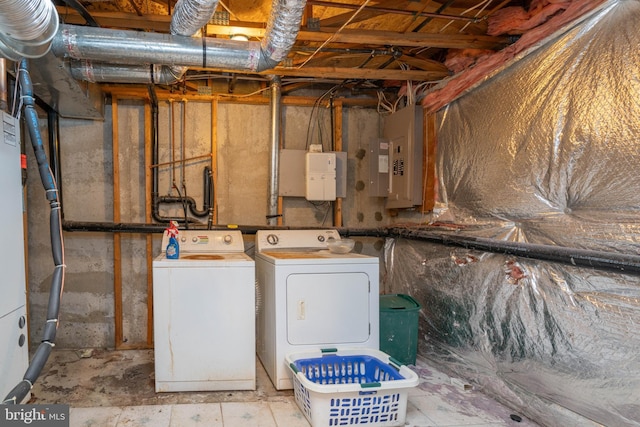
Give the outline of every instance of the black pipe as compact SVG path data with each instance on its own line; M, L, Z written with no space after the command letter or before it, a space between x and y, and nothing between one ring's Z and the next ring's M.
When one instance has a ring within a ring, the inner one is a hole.
M68 221L63 221L63 230L66 231L73 232L77 231L84 232L133 233L162 233L166 228L165 224L130 223L95 222Z
M157 166L159 157L158 138L157 132L158 126L158 101L154 85L149 85L148 90L151 100L152 122L151 130L152 152L152 163L153 167L152 174L152 215L155 221L161 222L156 217L157 212L156 207L156 200L158 196L158 177Z
M178 196L161 196L157 197L159 203L177 203L186 205L191 213L195 216L200 217L204 217L208 216L209 212L209 207L206 202L202 210L197 210L197 203L195 199L189 196L184 196L180 195ZM205 183L207 179L206 170L204 171L205 177ZM210 192L210 191L205 191L205 193ZM207 184L205 188L209 185Z
M575 266L617 271L630 274L640 274L640 256L610 252L572 248L558 246L505 241L467 236L454 235L418 229L388 227L386 228L337 228L338 234L349 237L405 238L410 240L423 241L464 248L554 262ZM67 231L123 232L140 233L154 233L164 231L165 227L157 224L137 224L80 222L64 221L63 228ZM277 226L255 225L214 225L206 229L220 230L232 228L240 230L244 234L252 235L261 230L317 229L318 227ZM205 229L197 226L193 229Z
M64 219L63 201L63 192L61 182L62 178L60 156L60 141L59 120L59 116L57 112L46 105L45 111L47 112L48 136L49 154L52 172L58 189L58 197L60 204L61 217Z
M208 211L208 229L211 229L213 225L214 209L214 197L213 176L212 169L208 166L203 170L205 170L207 185L205 185L205 191L204 195L205 201L205 206Z
M77 0L62 0L65 4L78 12L85 20L87 25L93 27L99 27L99 25L85 7Z
M561 263L574 266L594 268L604 270L610 270L633 274L640 274L640 256L636 255L565 247L559 246L506 241L477 237L428 232L423 230L415 230L404 228L396 228L391 230L391 236L444 244L448 246L457 246L482 251L512 255L527 258Z
M42 340L33 357L24 375L23 380L16 385L3 400L3 404L17 404L22 402L39 376L55 344L55 338L57 330L61 296L65 272L61 210L55 181L48 163L41 134L39 128L38 116L35 107L35 100L33 94L33 88L27 65L27 61L23 58L20 62L20 70L19 77L24 116L29 133L46 197L50 204L50 227L52 254L55 267L51 282L46 321Z
M212 199L206 196L212 194L212 180L208 178L211 175L210 168L205 167L204 174L204 195L203 210L198 210L196 201L192 197L180 196L159 196L159 172L157 167L159 160L159 153L158 130L159 126L158 101L154 86L149 84L148 91L151 99L152 119L151 135L152 145L152 162L153 166L152 175L152 192L151 196L152 202L152 217L156 222L166 224L173 220L183 224L188 227L188 223L198 222L184 217L170 217L160 215L160 204L165 203L179 203L187 206L191 214L199 218L210 216L212 205Z

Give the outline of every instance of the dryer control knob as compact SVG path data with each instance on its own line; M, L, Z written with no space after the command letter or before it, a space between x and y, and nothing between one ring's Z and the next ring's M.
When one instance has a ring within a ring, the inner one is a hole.
M192 236L192 241L193 243L197 243L198 241L198 237L194 236L193 238Z
M232 243L233 239L231 235L225 235L223 238L223 242L226 244L228 244Z
M278 243L279 239L277 235L275 234L268 234L266 237L267 243L269 243L271 245L275 245Z
M180 241L183 243L187 241L185 240L187 240L185 236L182 236L180 239Z

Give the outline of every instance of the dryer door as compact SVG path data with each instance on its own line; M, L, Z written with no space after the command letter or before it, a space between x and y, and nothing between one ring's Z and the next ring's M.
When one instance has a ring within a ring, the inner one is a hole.
M287 277L287 340L291 345L361 343L366 342L370 336L370 309L371 299L369 281L369 276L363 272L345 272L341 273L320 273L292 274Z

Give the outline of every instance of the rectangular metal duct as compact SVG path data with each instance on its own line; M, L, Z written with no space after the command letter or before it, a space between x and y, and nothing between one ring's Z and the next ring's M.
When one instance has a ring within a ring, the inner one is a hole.
M98 84L75 80L72 76L67 62L48 52L44 57L29 60L29 67L35 95L56 111L61 117L68 118L104 120L104 95Z

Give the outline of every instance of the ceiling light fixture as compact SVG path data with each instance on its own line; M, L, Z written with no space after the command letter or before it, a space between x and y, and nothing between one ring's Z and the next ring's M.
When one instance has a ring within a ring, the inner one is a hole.
M230 37L231 40L247 41L249 40L248 36L247 36L243 34L232 34Z

